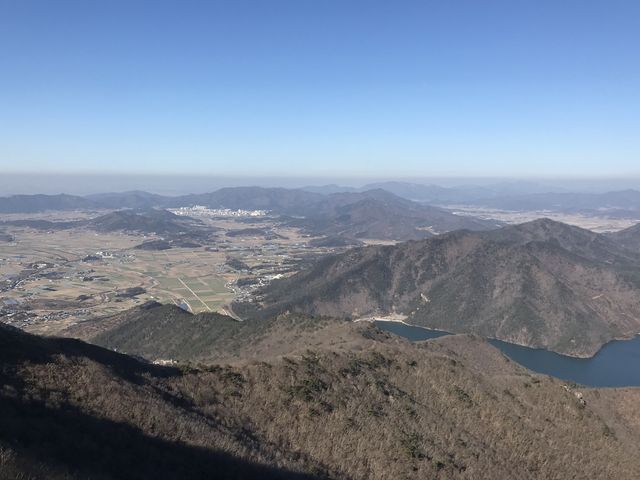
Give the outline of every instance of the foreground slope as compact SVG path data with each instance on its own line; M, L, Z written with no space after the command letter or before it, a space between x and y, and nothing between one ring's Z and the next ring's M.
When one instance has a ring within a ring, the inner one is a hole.
M636 390L581 390L519 368L482 340L459 335L414 345L364 323L321 326L333 334L314 342L293 322L287 329L297 332L298 340L292 347L301 351L269 357L233 367L215 366L175 369L144 365L134 359L73 340L44 339L0 327L0 352L2 384L0 391L0 463L4 478L238 478L434 479L635 478L640 462L635 454L640 437L637 411L628 407L640 399Z
M183 377L179 370L148 365L126 356L70 339L43 339L0 325L0 479L135 479L146 478L169 479L182 478L277 479L286 478L312 479L315 475L300 474L279 465L296 465L297 472L321 467L313 464L303 465L284 451L277 460L272 457L276 450L264 449L235 419L221 419L196 410L191 402L174 385ZM216 370L214 374L222 380L235 372Z
M247 316L271 316L288 311L350 318L384 315L395 313L406 315L409 323L461 333L472 333L534 347L540 347L575 356L591 356L610 339L632 336L640 330L640 260L637 253L627 250L609 238L586 230L545 219L486 232L460 231L425 240L394 245L356 248L343 254L322 259L316 265L289 278L274 282L264 290L261 305L241 304L235 307L236 311Z

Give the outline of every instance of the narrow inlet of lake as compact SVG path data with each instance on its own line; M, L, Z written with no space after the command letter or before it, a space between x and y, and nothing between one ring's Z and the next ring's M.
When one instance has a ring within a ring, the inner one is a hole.
M512 344L498 340L488 340L491 344L498 348L510 358L525 367L533 371L588 386L599 387L615 387L640 386L640 335L630 340L613 341L605 345L594 357L586 359L570 357L541 349L536 349ZM375 325L384 330L414 341L421 341L440 337L448 334L447 332L432 330L416 326L407 325L399 322L375 321Z

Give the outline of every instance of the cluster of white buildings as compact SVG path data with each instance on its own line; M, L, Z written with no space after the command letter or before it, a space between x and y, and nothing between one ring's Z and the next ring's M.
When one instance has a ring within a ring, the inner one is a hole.
M182 207L175 209L168 209L173 213L180 216L201 217L259 217L266 216L268 212L265 210L255 210L233 209L223 208L217 209L213 209L200 205L195 205L190 207Z

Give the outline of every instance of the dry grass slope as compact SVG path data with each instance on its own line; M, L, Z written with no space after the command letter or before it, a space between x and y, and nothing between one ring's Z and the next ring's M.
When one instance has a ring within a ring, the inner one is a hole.
M5 478L199 478L491 479L637 478L640 462L636 454L640 438L640 420L633 403L640 399L637 390L599 390L565 389L559 381L535 375L512 363L483 340L460 335L414 345L364 324L327 324L316 330L296 329L295 322L287 328L299 336L287 354L282 343L280 353L231 366L219 364L171 369L142 364L131 358L73 340L44 339L5 329L0 330L1 387L0 392L0 465ZM574 395L577 390L585 396L585 405ZM258 343L268 345L271 341L264 335Z

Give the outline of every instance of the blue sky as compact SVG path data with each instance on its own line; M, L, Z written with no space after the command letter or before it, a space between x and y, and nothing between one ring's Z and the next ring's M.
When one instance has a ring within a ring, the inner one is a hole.
M0 0L0 171L172 173L236 175L373 176L640 176L640 1L441 0L437 1L261 0L198 1Z

